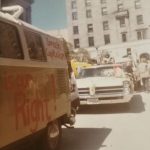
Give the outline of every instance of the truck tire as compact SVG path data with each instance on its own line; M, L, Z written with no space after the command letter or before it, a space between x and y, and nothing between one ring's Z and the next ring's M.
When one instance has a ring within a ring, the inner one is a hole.
M52 122L47 125L45 138L43 139L45 140L44 145L44 149L47 150L58 150L60 146L62 131L60 122L57 120L56 120Z

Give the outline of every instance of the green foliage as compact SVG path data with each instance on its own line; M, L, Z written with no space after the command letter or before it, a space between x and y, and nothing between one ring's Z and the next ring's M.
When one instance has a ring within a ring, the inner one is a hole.
M70 51L70 55L72 59L75 59L80 62L88 62L90 60L90 56L88 51L86 49L80 48L75 52L76 51Z

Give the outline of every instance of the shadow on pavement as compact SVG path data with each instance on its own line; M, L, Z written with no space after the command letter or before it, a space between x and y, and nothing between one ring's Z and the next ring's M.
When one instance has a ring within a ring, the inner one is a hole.
M138 94L136 94L136 96L135 94L129 104L129 112L134 113L140 113L146 110L145 109L144 103L142 99L142 96Z
M74 129L63 129L63 134L62 139L61 150L97 150L101 148L99 147L104 147L106 146L102 144L110 133L111 131L111 129L107 128L76 128Z
M138 94L136 94L136 96L135 94L129 103L115 104L108 104L92 105L84 105L80 106L79 111L76 113L81 114L104 114L121 113L140 113L144 111L145 111L145 109L144 104L142 100L142 96Z

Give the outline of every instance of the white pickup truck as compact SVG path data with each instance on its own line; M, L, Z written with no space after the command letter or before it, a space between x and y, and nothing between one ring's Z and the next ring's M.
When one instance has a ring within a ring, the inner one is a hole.
M117 103L125 103L130 101L132 97L133 88L133 84L129 78L127 77L123 71L122 65L118 64L108 64L106 65L102 65L94 66L82 69L77 80L77 84L79 95L80 100L80 104L98 104Z

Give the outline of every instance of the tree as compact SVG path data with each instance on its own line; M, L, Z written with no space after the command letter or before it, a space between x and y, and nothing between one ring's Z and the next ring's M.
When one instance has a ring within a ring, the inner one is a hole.
M83 48L79 48L77 52L76 51L77 55L78 61L84 62L88 62L90 58L89 52L85 49Z

